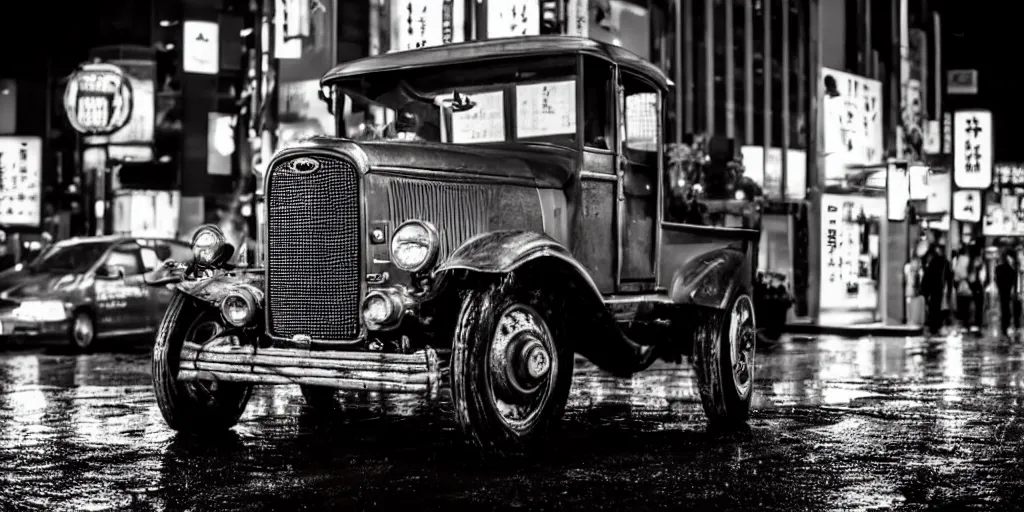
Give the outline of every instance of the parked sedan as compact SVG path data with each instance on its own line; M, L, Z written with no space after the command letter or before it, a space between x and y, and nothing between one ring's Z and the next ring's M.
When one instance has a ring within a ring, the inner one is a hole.
M99 339L144 334L154 332L171 297L171 291L165 288L146 286L140 276L158 267L166 260L190 261L193 253L188 245L175 240L118 236L76 238L56 243L46 249L31 263L18 265L0 273L0 338L23 337L63 338L76 350L87 350Z

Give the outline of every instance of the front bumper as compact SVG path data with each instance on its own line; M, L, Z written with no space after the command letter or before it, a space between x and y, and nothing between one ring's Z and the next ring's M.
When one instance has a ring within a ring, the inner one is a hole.
M16 317L12 315L6 315L0 314L0 338L33 338L38 337L53 338L67 335L69 328L69 320L39 321L25 319Z
M436 399L439 393L442 376L442 363L436 351L430 348L409 354L345 351L334 351L282 348L257 348L226 343L213 343L203 346L186 342L182 347L178 378L181 382L199 380L277 385L294 384L320 386L342 390L416 394L426 395L431 399Z

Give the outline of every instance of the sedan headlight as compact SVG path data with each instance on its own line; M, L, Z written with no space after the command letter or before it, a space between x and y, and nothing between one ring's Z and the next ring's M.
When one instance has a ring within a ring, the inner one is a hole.
M68 313L63 302L55 300L28 300L21 303L18 307L13 310L13 316L19 319L32 322L54 322L68 319Z
M215 225L203 225L195 233L192 239L192 249L195 260L200 263L206 265L210 265L214 263L214 259L218 254L219 250L226 244L226 238L222 231Z
M419 272L433 265L436 260L439 248L439 240L437 231L432 224L418 220L409 220L400 225L396 230L391 241L391 253L393 262L399 269L410 272Z
M225 296L221 303L221 313L224 320L231 325L238 327L246 326L253 317L256 310L256 300L250 293L243 291L236 291Z

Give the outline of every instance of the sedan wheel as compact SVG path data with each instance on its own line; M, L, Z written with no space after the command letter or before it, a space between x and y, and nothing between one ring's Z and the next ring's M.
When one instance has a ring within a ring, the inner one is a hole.
M69 336L72 346L79 350L86 350L90 348L95 338L95 329L92 316L85 312L79 312L75 314L71 324Z

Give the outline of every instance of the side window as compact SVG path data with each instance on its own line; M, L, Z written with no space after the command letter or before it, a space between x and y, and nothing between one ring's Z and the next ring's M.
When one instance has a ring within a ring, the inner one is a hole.
M149 272L160 266L161 260L157 255L157 251L151 247L142 247L140 250L140 254L142 258L143 265L145 272Z
M624 93L624 99L623 148L627 158L647 163L648 159L652 162L656 159L660 143L659 116L659 93L653 85L630 74L625 72L621 74Z
M104 265L108 269L112 269L119 266L122 267L126 276L135 275L141 273L141 268L139 258L139 246L136 244L123 244L116 247L110 252Z
M584 145L588 149L613 150L614 132L613 127L614 93L612 65L597 58L588 58L585 60L584 77Z
M158 244L158 256L160 256L162 262L170 259L179 263L190 262L193 258L193 254L190 246L186 244L168 242L165 244L162 243Z

